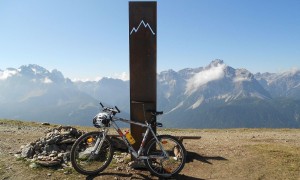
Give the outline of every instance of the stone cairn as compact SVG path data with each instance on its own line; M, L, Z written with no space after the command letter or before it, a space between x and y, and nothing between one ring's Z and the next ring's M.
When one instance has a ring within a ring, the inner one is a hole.
M70 152L73 144L79 137L86 132L78 130L76 128L68 126L59 126L58 128L54 128L46 131L45 136L40 138L33 142L29 143L26 145L21 146L20 151L15 154L15 158L24 159L31 162L30 167L35 168L39 166L47 167L60 166L66 168L71 166L70 159ZM112 136L111 141L114 149L123 152L127 152L127 147L122 140ZM129 153L123 153L119 155L114 155L114 159L116 159L117 163L121 163L125 160L122 159L128 159Z
M39 139L24 146L21 146L21 150L15 155L18 158L24 158L33 162L33 167L35 164L48 167L60 165L65 166L70 166L70 154L71 148L76 139L80 137L84 132L76 129L76 128L68 126L59 126L58 128L54 128L49 130L45 132L45 136L40 138Z

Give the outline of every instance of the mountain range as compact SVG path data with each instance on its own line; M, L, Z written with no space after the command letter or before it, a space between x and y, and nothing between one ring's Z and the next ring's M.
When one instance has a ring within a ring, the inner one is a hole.
M183 69L179 71L169 70L161 72L157 75L157 110L164 110L164 115L157 118L167 127L180 128L257 128L263 127L268 128L300 128L300 71L295 69L281 73L258 73L254 74L243 68L236 69L227 65L221 60L215 60L205 67ZM79 81L74 82L67 78L58 70L50 71L40 66L31 64L22 66L18 68L8 68L0 71L0 118L19 119L35 121L44 121L61 124L80 125L91 125L91 119L99 110L99 101L107 105L117 105L122 112L121 117L129 118L129 82L118 79L104 78L98 81L83 82Z

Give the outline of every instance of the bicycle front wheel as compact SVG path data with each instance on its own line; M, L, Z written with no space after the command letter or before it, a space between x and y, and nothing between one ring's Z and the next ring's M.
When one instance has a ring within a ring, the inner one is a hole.
M159 177L166 178L171 177L178 174L183 168L185 164L186 160L186 151L184 147L181 142L177 141L179 140L174 137L169 135L160 135L162 136L157 136L159 143L158 143L154 137L152 140L150 140L145 149L146 150L146 154L144 154L150 158L145 160L145 163L150 172Z
M102 136L102 132L90 132L83 135L78 139L77 140L72 147L70 156L71 160L71 162L75 170L80 173L86 175L95 175L104 170L110 163L112 159L113 155L113 151L111 143L109 139L105 138L103 143L98 153L96 152L97 147L95 147L97 141L99 137L101 141Z

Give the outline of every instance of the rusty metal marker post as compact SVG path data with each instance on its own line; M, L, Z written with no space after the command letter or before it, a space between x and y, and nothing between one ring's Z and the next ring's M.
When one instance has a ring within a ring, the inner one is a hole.
M156 71L157 65L156 61L157 57L156 47L157 41L157 2L129 2L129 33L130 55L130 112L131 120L139 122L144 122L145 119L144 114L149 121L152 115L148 113L144 113L144 110L156 110L156 79L157 73ZM131 129L132 135L136 141L136 142L133 146L137 151L142 140L142 134L146 131L139 126L131 124ZM155 132L156 128L154 128Z

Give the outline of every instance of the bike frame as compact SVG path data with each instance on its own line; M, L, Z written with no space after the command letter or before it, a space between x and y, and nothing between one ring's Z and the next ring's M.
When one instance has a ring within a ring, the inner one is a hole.
M147 121L145 121L145 124L143 123L133 121L121 118L113 117L110 123L115 130L117 131L119 135L125 143L128 148L130 153L136 158L139 159L144 159L155 158L153 157L160 159L168 158L168 154L164 149L161 143L158 139L152 128L150 123L147 123ZM119 121L124 122L128 124L134 124L143 127L147 128L145 134L144 132L143 138L138 151L136 151L128 141L126 138L126 136L124 135L115 121ZM157 156L153 155L149 157L150 156L141 156L141 155L143 151L146 140L149 134L150 131L158 144L160 148L163 152L164 156ZM102 133L103 131L103 136L101 140L97 140L95 147L96 147L96 152L100 152L99 151L108 132L108 128L103 128Z

